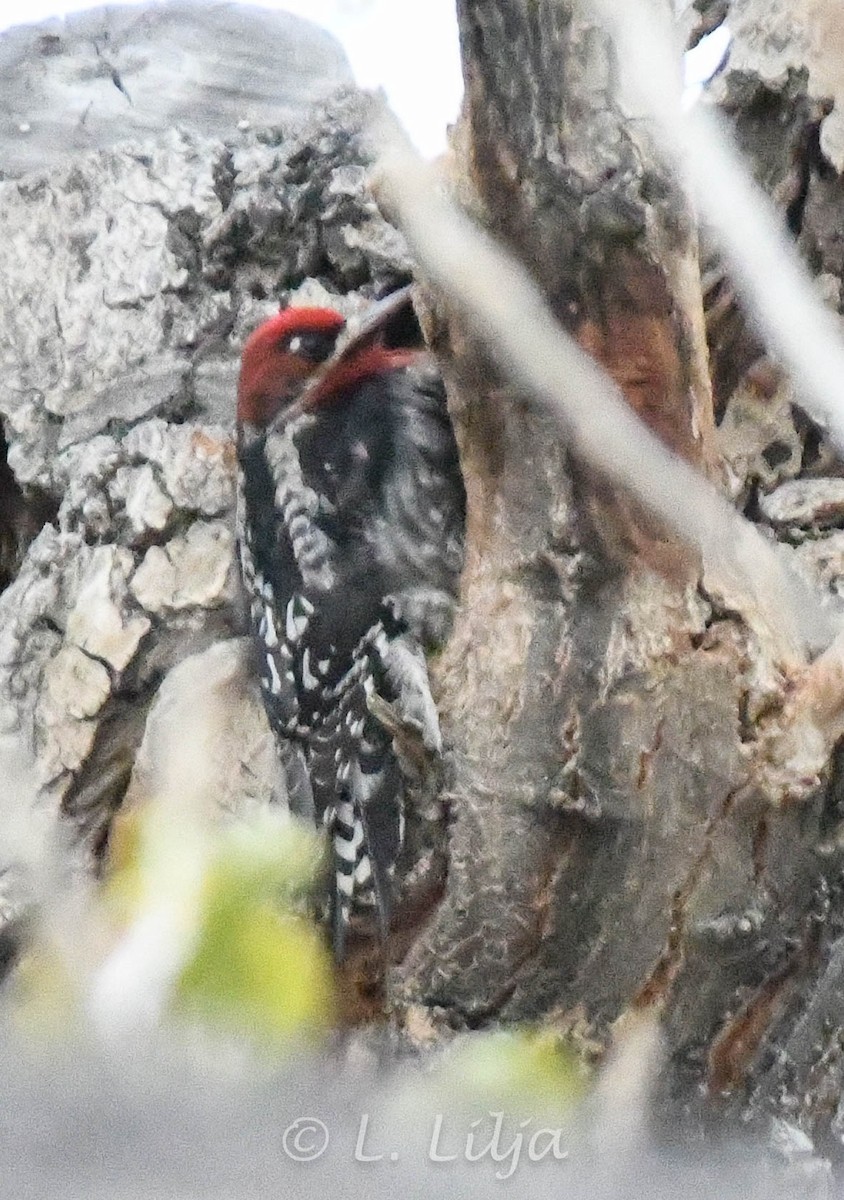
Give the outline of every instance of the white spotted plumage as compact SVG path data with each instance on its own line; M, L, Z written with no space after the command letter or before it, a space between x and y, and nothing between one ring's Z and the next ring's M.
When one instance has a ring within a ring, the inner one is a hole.
M404 841L406 784L390 732L375 714L384 701L436 751L442 745L421 644L442 637L454 599L462 544L464 494L442 386L434 375L404 351L368 351L367 370L350 377L348 348L327 359L343 320L327 310L280 313L255 332L244 351L238 406L240 546L243 581L251 596L252 629L264 660L260 670L264 702L273 730L293 748L283 754L293 806L325 827L333 855L332 911L335 949L341 956L349 926L376 920L382 935L388 926L397 865ZM304 354L320 365L318 383L302 385ZM279 398L267 394L267 363L275 353L280 365L270 381ZM319 404L302 402L303 396L331 396ZM330 391L331 369L343 383Z

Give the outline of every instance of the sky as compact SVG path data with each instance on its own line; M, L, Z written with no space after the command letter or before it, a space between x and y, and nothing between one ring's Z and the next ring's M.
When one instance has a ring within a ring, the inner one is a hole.
M328 28L342 42L360 86L383 87L393 108L422 152L433 156L445 148L445 129L457 116L462 89L454 0L261 0L260 7L282 9L310 19ZM95 6L90 0L0 0L0 29ZM700 80L708 77L719 61L729 36L718 31L687 58L686 71L689 98L694 97ZM108 0L113 4L126 4L134 0Z

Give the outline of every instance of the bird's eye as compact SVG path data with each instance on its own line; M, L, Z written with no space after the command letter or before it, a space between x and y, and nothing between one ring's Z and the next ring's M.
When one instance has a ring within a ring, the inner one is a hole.
M291 335L282 341L281 348L286 352L315 364L320 364L329 359L334 351L339 331L328 332L310 331Z

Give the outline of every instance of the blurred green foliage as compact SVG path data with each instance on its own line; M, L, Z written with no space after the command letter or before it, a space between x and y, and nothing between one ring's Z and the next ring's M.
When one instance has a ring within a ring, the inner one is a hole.
M545 1117L557 1119L569 1112L586 1094L590 1081L590 1071L570 1040L555 1031L541 1029L477 1033L459 1041L428 1079L426 1102L445 1107L476 1111L481 1108L540 1118ZM424 1095L420 1091L412 1098L420 1101Z
M217 1022L233 1032L246 1033L260 1042L283 1043L293 1036L314 1036L330 1027L335 1009L331 962L321 932L301 907L319 861L315 839L295 823L269 829L260 825L232 828L220 841L209 865L202 898L202 912L195 947L178 980L175 995L176 1012Z

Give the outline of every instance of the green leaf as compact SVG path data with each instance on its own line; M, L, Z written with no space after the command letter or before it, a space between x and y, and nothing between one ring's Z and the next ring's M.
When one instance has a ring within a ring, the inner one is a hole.
M260 1042L285 1043L293 1036L314 1036L328 1028L334 1015L333 967L322 935L309 919L295 912L293 906L311 884L319 856L316 839L291 822L272 822L250 827L232 827L220 841L219 850L208 871L194 954L183 970L176 989L176 1011L224 1026L229 1032L247 1034Z
M470 1107L479 1105L534 1117L557 1116L569 1110L581 1100L588 1087L590 1073L582 1058L576 1053L569 1041L552 1030L537 1030L473 1035L455 1048L440 1070L433 1073L431 1078L436 1100Z

